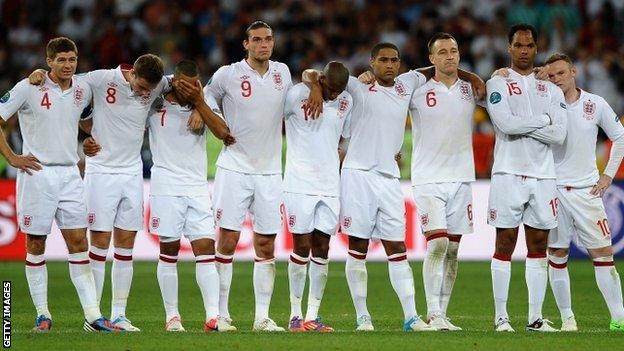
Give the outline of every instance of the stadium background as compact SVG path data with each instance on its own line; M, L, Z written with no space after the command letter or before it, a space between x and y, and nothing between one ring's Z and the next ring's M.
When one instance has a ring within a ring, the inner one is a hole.
M204 0L192 1L0 0L0 92L6 91L35 68L45 66L44 44L53 36L64 35L76 40L79 50L79 72L102 68L111 68L131 61L145 52L157 53L165 62L167 73L181 58L192 58L201 65L204 83L219 66L242 59L244 54L241 44L246 24L261 18L274 27L276 42L273 59L287 63L295 81L306 67L321 68L328 60L341 60L357 75L366 69L371 45L379 41L391 41L402 49L402 71L429 65L426 48L427 39L436 31L448 31L457 37L462 55L462 67L475 72L486 79L496 67L508 66L506 32L510 24L524 21L535 25L540 31L538 63L554 52L562 51L571 55L578 66L578 86L604 97L619 114L624 110L624 53L623 38L624 0L563 1L456 0L435 2L421 1L402 1L378 2L361 0L347 1L218 1ZM490 257L493 247L492 229L485 224L485 211L494 139L492 127L485 111L479 108L475 113L474 147L478 181L475 187L474 210L476 233L461 249L463 258L486 259ZM18 235L15 217L14 169L1 159L0 173L4 179L0 183L0 259L23 259L24 253L23 236ZM408 237L411 257L419 259L425 251L409 192L411 136L408 122L401 165L408 210ZM624 244L624 182L624 170L620 169L614 186L605 197L614 243L621 255ZM157 246L150 234L139 233L144 251L137 249L135 256L142 259L156 258ZM65 259L67 253L56 229L47 252L51 258ZM14 117L3 127L14 149L21 150L18 124ZM601 133L597 152L599 169L604 168L610 145ZM214 164L221 144L213 138L208 145L210 176L214 177ZM146 138L142 154L147 191L151 158ZM288 235L281 235L278 256L287 257L289 245ZM251 250L242 242L238 256L252 258ZM334 245L333 258L344 257L344 246ZM372 257L383 258L381 251L373 250ZM575 256L583 255L582 250L573 250ZM523 257L524 253L519 249L516 257ZM335 237L334 242L344 242Z

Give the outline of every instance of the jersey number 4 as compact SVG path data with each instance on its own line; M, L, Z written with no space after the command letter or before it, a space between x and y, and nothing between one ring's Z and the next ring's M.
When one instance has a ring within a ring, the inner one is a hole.
M51 104L47 91L43 96L42 100L41 101L41 106L47 108L45 109L50 110Z

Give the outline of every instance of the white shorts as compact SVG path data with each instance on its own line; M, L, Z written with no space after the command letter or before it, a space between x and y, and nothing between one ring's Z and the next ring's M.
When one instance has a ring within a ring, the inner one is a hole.
M379 239L387 241L405 241L405 209L404 196L398 179L382 175L373 171L365 171L353 169L343 169L341 173L341 206L340 215L342 232L350 236L365 239Z
M292 234L305 234L310 233L315 229L329 235L334 235L337 229L340 204L339 197L334 197L284 192L284 197L289 229Z
M34 171L31 176L22 171L18 171L17 178L17 214L20 230L25 233L35 235L46 235L51 233L53 220L56 220L59 229L78 229L87 227L87 211L84 196L84 185L77 166L43 166L42 170Z
M444 229L450 234L468 234L473 232L472 195L472 191L471 184L467 182L454 182L450 183L444 183L426 184L413 186L413 194L418 213L421 223L422 232Z
M109 232L112 231L113 227L130 231L138 231L143 229L143 179L142 174L117 174L95 173L87 173L85 176L85 182L88 213L89 230Z
M557 187L559 200L558 213L558 226L550 231L549 238L549 247L556 248L569 248L570 244L572 240L587 249L594 249L606 247L611 245L611 237L606 214L602 198L590 194L592 187L581 188L561 187Z
M492 175L489 199L488 224L498 228L516 228L522 223L537 229L548 230L557 227L556 206L557 200L555 179L541 179L511 174L497 173Z
M247 211L253 215L253 231L259 234L273 235L281 231L281 214L280 210L282 203L282 179L280 174L265 175L240 173L222 168L217 168L214 186L214 214L217 226L228 230L241 231Z
M204 238L215 239L215 225L212 210L211 201L209 196L154 196L150 195L150 219L149 224L151 233L170 240L179 239L183 235L191 241Z

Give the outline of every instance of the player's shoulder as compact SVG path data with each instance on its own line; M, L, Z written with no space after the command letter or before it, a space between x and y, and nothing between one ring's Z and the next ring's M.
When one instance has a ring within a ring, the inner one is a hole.
M293 97L303 95L305 94L306 96L309 94L310 90L306 84L302 82L301 82L297 84L296 84L289 89L287 93L289 97Z
M583 90L581 90L581 99L583 102L587 101L591 101L595 102L598 106L602 107L604 106L608 106L607 102L604 98L599 95Z
M277 61L273 61L269 60L269 64L271 68L272 67L277 70L290 73L290 70L288 66L284 63Z
M486 81L486 86L493 86L506 83L506 82L510 81L514 81L516 80L512 78L514 77L504 77L499 75L495 75Z
M397 77L397 81L398 80L413 87L414 88L419 87L426 83L427 80L425 76L421 73L416 70L411 70L401 74Z

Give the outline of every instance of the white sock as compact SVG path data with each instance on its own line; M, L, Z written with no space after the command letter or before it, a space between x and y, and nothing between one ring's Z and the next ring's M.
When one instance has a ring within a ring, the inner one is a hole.
M37 313L37 316L43 315L51 319L51 315L48 308L47 293L48 279L47 268L44 255L33 255L27 252L25 264L25 271L31 297Z
M570 279L567 266L568 256L562 257L551 255L549 255L549 265L548 272L550 285L558 307L562 321L573 316L574 316L571 305Z
M69 270L71 280L76 290L87 322L91 323L102 316L97 299L95 283L89 262L88 253L84 252L68 254Z
M253 272L253 280L255 300L255 320L261 320L269 317L269 308L274 287L275 271L275 258L260 258L256 257Z
M90 264L95 283L96 291L96 296L99 307L101 300L105 278L106 266L106 259L108 251L108 248L104 249L99 248L94 246L90 246L89 252Z
M305 320L308 321L317 319L320 306L324 293L328 276L328 259L317 257L312 257L309 269L309 278L310 282L307 307Z
M389 277L393 288L401 304L404 314L404 320L406 321L416 316L417 316L415 301L415 290L414 286L413 273L408 261L406 253L404 252L388 256L388 261Z
M230 319L229 307L228 309L229 294L231 286L233 270L233 264L232 266L233 259L233 255L226 255L219 253L217 250L215 256L216 263L216 267L219 277L219 315Z
M365 315L370 316L367 307L366 298L367 300L367 272L365 258L366 258L366 254L358 252L354 250L349 250L345 267L345 272L349 289L356 311L356 317L359 318Z
M201 292L206 314L206 321L216 318L219 314L219 291L217 288L219 285L219 275L215 263L215 255L201 255L196 257L196 280Z
M528 291L529 310L528 317L528 323L530 324L537 320L542 318L542 307L544 300L547 286L548 276L547 259L545 253L528 253L525 263L525 278Z
M458 255L459 241L449 240L446 257L444 263L444 270L441 294L440 297L440 307L442 314L446 316L449 302L457 275L458 263Z
M444 268L445 260L448 244L448 238L446 233L438 233L432 235L427 238L427 252L423 264L423 277L427 306L427 311L428 317L441 313L440 303L442 286L444 274Z
M133 272L132 249L118 248L114 248L114 258L112 267L111 282L112 291L111 316L111 320L113 321L121 316L125 316L125 312L132 281Z
M507 310L507 303L511 272L511 256L506 257L498 255L495 255L491 262L491 270L493 290L493 294L495 305L495 322L501 318L508 319L509 317Z
M164 305L166 316L166 321L168 321L175 316L180 316L178 308L178 279L177 264L178 256L173 256L160 254L157 269L157 277Z
M290 319L296 316L297 317L302 318L302 310L301 303L306 281L308 258L299 256L293 252L290 256L288 267L288 271L290 294L290 302L291 308Z
M594 263L595 275L597 284L603 296L611 315L611 320L620 321L624 320L624 310L620 277L614 265L613 256L609 256L607 257L601 257L593 259Z

